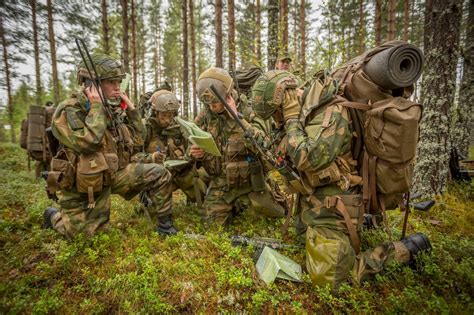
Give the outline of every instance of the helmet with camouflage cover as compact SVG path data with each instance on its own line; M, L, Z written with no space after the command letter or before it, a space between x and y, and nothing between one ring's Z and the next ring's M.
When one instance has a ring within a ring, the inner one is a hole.
M179 109L180 105L178 100L174 93L167 90L161 90L154 92L149 101L153 110L157 112L173 112L177 113Z
M201 101L206 104L219 103L218 99L210 89L210 86L213 85L221 96L225 99L232 90L233 86L233 80L227 71L221 68L215 67L211 67L203 72L199 77L196 84L196 88L198 96Z
M125 75L124 70L120 61L106 54L96 53L97 54L92 54L91 58L96 70L100 80L115 79L122 79ZM95 74L88 59L87 64L88 68L91 70L92 78L91 77L84 61L80 62L77 68L77 80L78 84L82 84L87 79L96 79Z
M287 71L277 70L271 70L262 75L255 83L252 89L252 105L256 115L263 119L267 119L273 115L282 104L284 99L285 90L291 88L297 88L298 85L296 77Z

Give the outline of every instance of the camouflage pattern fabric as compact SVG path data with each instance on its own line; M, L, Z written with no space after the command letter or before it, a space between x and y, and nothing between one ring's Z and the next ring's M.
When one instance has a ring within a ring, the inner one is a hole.
M244 134L242 130L226 111L221 114L213 114L206 107L195 119L196 124L213 135L214 139L222 154L222 157L217 157L206 154L201 163L204 168L211 178L206 196L204 200L204 213L205 221L213 226L220 226L230 224L233 209L240 206L251 207L261 214L269 216L283 216L285 212L284 199L277 189L273 192L263 176L264 186L260 192L254 192L250 179L249 171L245 172L245 161L251 160L261 163L251 143L244 138ZM247 131L255 138L266 139L266 133L259 129L259 124L251 124L244 121L247 126ZM233 183L232 175L229 166L232 162L235 165L244 165L244 168L238 168L238 183Z
M110 212L110 195L114 193L119 194L128 200L143 190L148 190L152 192L153 209L148 212L155 216L164 206L164 198L160 199L154 196L168 195L171 188L171 174L161 165L156 164L130 163L130 158L135 146L135 139L142 139L143 129L140 116L136 110L127 109L122 120L128 124L122 124L119 138L113 136L108 118L101 103L90 103L82 93L74 93L73 97L60 104L52 119L52 129L55 136L62 145L72 150L78 158L92 154L99 154L99 156L115 156L119 160L114 163L107 161L106 169L109 174L109 181L104 181L100 187L95 187L87 193L79 192L79 162L74 166L75 174L68 180L77 184L57 193L61 210L53 219L53 226L60 233L70 238L82 232L92 235L105 226L109 220ZM102 173L98 173L98 177L94 178L102 183ZM90 186L95 183L85 183ZM118 169L114 173L113 169Z

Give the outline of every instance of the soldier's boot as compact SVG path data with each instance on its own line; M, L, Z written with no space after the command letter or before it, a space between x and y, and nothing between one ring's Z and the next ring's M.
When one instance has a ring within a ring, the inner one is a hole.
M377 215L368 214L364 214L362 227L367 230L374 229L381 227L383 222L383 217L382 219L381 215L375 214Z
M172 215L170 214L164 216L158 217L158 225L156 230L159 234L163 236L176 235L178 231L173 224Z
M406 247L410 253L410 259L408 263L411 266L415 266L416 262L416 257L419 253L424 252L430 252L432 247L429 240L427 236L421 233L417 233L403 238L401 241Z
M45 229L53 229L52 218L58 211L58 209L53 207L47 207L43 214L43 221L42 228Z

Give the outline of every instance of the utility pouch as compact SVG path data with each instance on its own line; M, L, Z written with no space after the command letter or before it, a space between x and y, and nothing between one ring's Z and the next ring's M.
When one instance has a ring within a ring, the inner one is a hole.
M258 161L254 161L250 163L249 164L249 168L250 178L252 189L253 191L258 192L263 191L265 188L265 179L261 163Z
M112 184L116 177L116 173L118 170L119 166L119 162L118 155L114 153L105 153L104 155L108 168L106 172L105 173L104 182L104 186L107 186Z
M227 186L230 188L237 188L239 185L240 179L239 166L238 162L231 162L226 165L226 170Z
M239 186L242 187L247 187L250 185L249 162L245 161L240 161L239 163L238 161L239 171L239 178L240 176L239 182Z
M59 151L57 155L51 160L51 170L54 174L55 171L61 175L57 177L57 185L58 189L63 189L68 190L72 188L74 184L75 178L75 168L77 161L77 157L75 153L66 149L62 149L64 150ZM48 184L51 181L47 180ZM49 172L48 177L49 179Z
M236 156L243 155L246 153L245 146L245 142L244 140L239 138L235 139L230 139L228 140L226 148L226 153L227 161L229 161L235 158Z
M317 187L322 186L339 181L341 177L341 174L339 168L333 160L329 166L322 170L315 172L304 172L308 180L311 187Z
M55 196L55 194L59 189L60 191L59 183L60 182L62 173L61 172L53 171L49 171L47 172L46 183L46 187L47 193L51 200L53 198L49 196Z
M87 193L89 200L89 208L95 208L94 193L102 192L104 185L104 172L109 169L105 157L103 153L98 152L91 154L80 154L79 159L76 175L76 185L78 192L83 193Z

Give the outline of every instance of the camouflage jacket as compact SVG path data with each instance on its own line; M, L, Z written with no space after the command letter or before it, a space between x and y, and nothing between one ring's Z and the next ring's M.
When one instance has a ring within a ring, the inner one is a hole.
M77 92L72 94L71 98L64 101L59 105L52 119L52 130L54 135L62 145L72 150L77 154L88 154L96 152L113 153L117 153L119 160L119 168L123 168L129 163L137 142L143 141L143 134L144 130L138 110L125 110L125 117L120 118L123 122L119 126L120 130L112 130L112 124L106 113L105 109L101 103L90 103L82 92ZM120 137L113 136L120 133Z
M195 122L200 128L212 134L214 140L222 155L221 157L217 157L207 154L204 157L202 165L210 175L217 175L225 172L225 167L227 163L247 160L260 161L260 158L257 153L251 142L244 137L244 132L239 125L226 111L221 114L215 114L205 107L196 117ZM241 120L246 128L246 133L255 138L261 143L271 142L259 123L253 122L248 123L242 116Z

